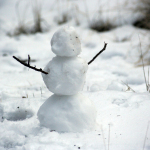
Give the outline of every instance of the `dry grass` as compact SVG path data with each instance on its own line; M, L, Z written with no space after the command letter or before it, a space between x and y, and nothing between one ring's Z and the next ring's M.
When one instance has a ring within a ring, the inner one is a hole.
M150 41L149 43L150 39L150 31L142 30L138 30L138 33L136 31L136 34L132 34L131 39L130 37L131 44L127 54L127 58L130 62L134 63L135 67L142 67L144 63L144 66L149 66L150 64ZM139 43L139 39L138 35L139 33L140 38L140 42ZM141 54L141 50L142 48L142 52Z
M127 91L129 91L136 92L128 85L129 84L122 81L123 84L127 86L126 92Z
M22 34L20 33L27 34L28 33L28 29L27 31L25 20L26 20L25 17L25 15L28 7L27 3L25 9L24 8L23 13L24 14L20 15L19 7L21 3L21 1L18 1L15 6L16 13L18 21L18 25L15 30L13 34L16 35Z
M145 82L147 92L149 92L150 94L150 88L149 75L149 69L148 67L147 77L146 74L145 67L143 59L143 54L142 50L140 36L139 38L140 43L141 55L142 63L143 71Z
M32 29L32 33L42 32L42 24L41 26L42 20L41 12L42 8L42 1L41 1L36 0L32 1L32 9L34 21L34 28Z
M105 21L101 19L97 20L94 20L90 22L90 25L89 25L92 30L97 30L95 31L101 32L108 31L116 27L113 25L112 24L110 21Z
M140 0L140 4L136 9L136 11L138 11L142 12L143 16L144 17L138 20L134 23L134 26L146 29L150 29L150 0Z
M63 12L61 15L56 21L59 25L63 24L68 22L71 18L68 14L67 12Z
M42 15L42 1L40 0L33 0L33 2L32 0L30 4L29 2L23 3L23 1L18 1L16 4L15 8L18 21L18 24L14 31L15 32L9 33L7 34L10 36L16 36L22 34L33 34L38 32L42 32L44 31L42 27L42 22L45 22L44 18L43 20L41 13ZM29 11L30 7L31 8L31 12L33 16L33 20L27 20L27 17L25 17ZM26 5L22 11L21 5Z
M146 133L145 136L143 146L143 150L145 149L146 143L148 137L146 136L148 136L148 132L150 124L150 120L147 125Z

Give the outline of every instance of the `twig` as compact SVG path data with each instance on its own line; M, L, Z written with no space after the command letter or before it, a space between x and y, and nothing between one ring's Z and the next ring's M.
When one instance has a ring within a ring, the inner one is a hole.
M49 74L41 69L42 68L39 69L30 65L30 56L28 54L28 64L24 62L23 62L16 57L14 56L12 57L23 65L36 71L43 72L41 73L47 74Z
M150 121L149 121L147 125L147 128L144 140L143 149L144 150L145 148L146 143L147 135L149 129Z
M103 141L105 149L106 150L106 145L104 135L103 128L101 124L101 129Z
M146 89L149 93L149 88L148 84L145 73L145 68L143 58L143 56L141 44L140 36L138 34L140 44L141 54L142 63L143 69L144 78L145 80Z
M110 124L108 124L109 126L108 139L108 150L109 150L110 140Z
M88 62L88 65L90 65L102 52L106 49L107 43L104 42L104 46L102 50L93 57L93 59Z
M126 82L125 84L122 80L123 85L124 83L128 88L126 91L132 90L130 91L135 92Z

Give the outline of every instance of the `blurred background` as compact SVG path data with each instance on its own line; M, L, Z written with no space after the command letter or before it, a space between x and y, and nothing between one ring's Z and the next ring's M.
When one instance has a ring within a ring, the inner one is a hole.
M0 16L1 30L7 30L7 33L12 36L17 35L24 33L25 34L32 34L38 32L45 32L51 28L56 25L60 25L68 23L71 25L81 26L85 26L90 28L99 32L107 31L119 26L127 24L131 24L137 27L148 29L150 28L149 22L150 16L150 0L133 0L129 1L125 0L92 0L94 1L86 0L13 0L15 1L7 0L0 0Z
M127 25L131 25L138 28L149 30L150 28L150 0L130 0L132 1L124 0L78 0L12 0L0 0L0 33L1 39L3 35L13 38L18 38L19 40L19 35L33 35L39 33L53 32L54 29L59 26L70 25L87 29L100 33L110 31L119 27ZM142 43L144 42L143 56L146 65L148 65L150 62L148 58L150 45L148 41L150 40L148 34L142 33L141 37ZM130 39L131 43L132 49L137 49L139 43L140 42L136 43L133 35L129 34L129 36L122 39L120 39L114 34L113 40L117 42L125 41ZM0 55L4 57L7 55L11 54L16 50L12 46L12 51L8 52L9 50L10 43L8 42L5 48L2 48L2 42L0 46ZM140 65L141 59L141 55L139 51L133 52L137 57L134 61L135 65ZM134 54L130 52L129 56ZM93 44L88 44L91 46Z
M150 138L148 138L150 130L148 132L150 113L150 94L150 81L149 76L150 54L150 0L0 0L0 149L25 149L29 150L34 149L48 149L77 149L81 144L82 149L93 150L108 149L105 146L105 139L109 147L109 129L111 129L110 134L110 150L136 150L141 149L146 150L150 150ZM97 114L97 119L101 129L81 134L75 133L65 133L49 132L49 130L40 127L37 117L37 111L47 98L53 94L46 87L42 79L41 73L40 73L25 67L11 57L15 56L25 63L28 63L28 55L30 55L30 65L44 69L47 63L53 59L56 55L51 50L50 42L53 35L57 30L65 26L74 26L81 42L82 50L80 57L88 62L103 48L104 42L108 43L106 49L88 68L86 76L86 81L82 93L91 99L96 106ZM103 137L103 130L105 135Z

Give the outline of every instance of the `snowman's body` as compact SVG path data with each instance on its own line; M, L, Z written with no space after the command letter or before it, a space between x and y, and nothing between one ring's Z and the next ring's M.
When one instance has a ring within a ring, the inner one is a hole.
M40 108L38 112L38 117L40 124L53 130L60 131L82 131L85 129L90 129L94 128L96 115L95 109L90 100L81 94L77 93L82 90L85 81L85 77L87 70L88 66L86 62L82 59L76 56L81 52L81 44L79 39L73 27L66 27L57 31L53 36L51 42L52 50L57 56L52 59L47 65L44 69L44 71L48 72L48 75L42 74L43 79L47 87L50 91L54 93Z
M76 57L64 57L56 56L50 61L44 69L44 71L48 72L48 75L42 74L43 78L44 81L48 89L52 92L56 94L63 95L72 95L77 93L82 90L85 81L85 77L87 70L87 64L83 59Z

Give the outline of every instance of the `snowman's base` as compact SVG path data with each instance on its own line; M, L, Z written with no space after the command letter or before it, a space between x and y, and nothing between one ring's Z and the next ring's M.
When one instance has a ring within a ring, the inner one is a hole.
M81 132L85 129L91 130L94 129L96 122L96 112L95 108L92 104L90 100L86 97L85 97L81 94L73 95L69 96L63 95L56 95L54 94L46 100L42 106L40 108L37 115L41 125L46 127L52 130L67 132Z

